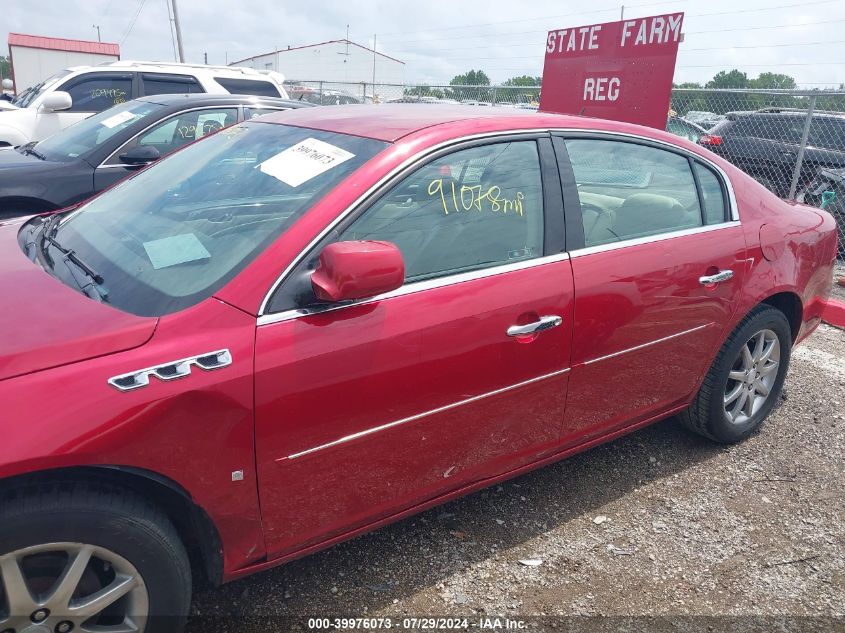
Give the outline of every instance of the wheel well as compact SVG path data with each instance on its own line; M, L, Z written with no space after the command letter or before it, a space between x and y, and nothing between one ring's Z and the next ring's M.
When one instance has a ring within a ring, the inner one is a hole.
M167 478L150 471L129 467L111 466L63 468L37 472L11 477L0 482L0 487L7 489L43 483L54 483L87 482L102 483L131 490L162 509L173 523L188 553L195 578L200 577L212 584L219 585L222 581L223 562L222 547L217 530L207 513L192 500L190 494L178 484Z
M794 293L790 292L782 292L766 298L762 303L767 304L781 311L786 317L790 324L793 343L797 340L801 325L803 316L803 307L800 297Z

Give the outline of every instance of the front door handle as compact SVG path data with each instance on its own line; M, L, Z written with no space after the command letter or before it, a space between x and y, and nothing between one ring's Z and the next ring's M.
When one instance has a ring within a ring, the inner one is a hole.
M542 316L538 321L524 325L516 325L512 326L507 329L507 335L511 337L525 336L553 328L562 324L562 317L555 315Z
M704 286L717 284L732 279L734 275L733 271L729 269L725 270L722 270L712 275L699 277L699 283Z

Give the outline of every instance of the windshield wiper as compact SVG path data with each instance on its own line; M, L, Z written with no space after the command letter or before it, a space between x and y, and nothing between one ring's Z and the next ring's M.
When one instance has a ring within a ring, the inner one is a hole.
M59 214L54 214L44 222L39 246L39 250L46 263L55 270L55 262L48 252L48 244L57 249L63 256L64 260L72 263L88 277L93 283L84 284L80 282L71 271L71 276L83 292L87 294L89 288L102 300L106 301L108 293L102 286L104 278L91 266L78 256L75 250L62 245L55 237L61 219Z
M46 156L35 149L36 142L30 142L23 146L22 146L24 154L32 155L41 160L46 160Z

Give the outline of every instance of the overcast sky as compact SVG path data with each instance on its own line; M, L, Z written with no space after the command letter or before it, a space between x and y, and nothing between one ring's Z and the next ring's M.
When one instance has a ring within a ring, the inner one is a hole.
M439 83L471 68L484 70L495 83L520 74L541 75L547 30L618 20L621 5L605 0L591 2L551 0L429 0L409 2L398 0L247 0L178 0L187 61L201 62L206 51L209 63L219 64L285 47L345 38L348 23L352 40L370 46L375 32L378 50L406 62L406 82ZM719 70L737 67L754 77L761 72L783 72L794 76L801 86L837 85L845 80L845 0L677 0L628 3L625 18L685 11L685 41L680 46L675 81L705 81ZM0 38L8 31L78 39L96 39L95 23L101 27L102 41L119 42L123 59L174 60L174 54L166 0L0 0Z

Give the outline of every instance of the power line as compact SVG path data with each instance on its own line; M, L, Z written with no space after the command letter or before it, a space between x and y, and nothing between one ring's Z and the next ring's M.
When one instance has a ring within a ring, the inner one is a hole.
M427 29L421 29L414 31L401 31L384 34L386 35L405 35L409 33L435 32L495 25L510 24L518 22L527 22L541 20L554 19L578 15L587 15L619 10L617 5L608 8L574 12L529 18L525 18L512 20L503 20L492 22L461 26L445 27L439 27ZM689 1L690 0L665 0L658 2L645 2L637 4L626 5L626 8L635 8L643 6L656 6L668 4L676 4Z
M141 0L137 10L132 19L126 31L122 37L119 45L123 45L131 33L132 30L143 7L147 0Z
M694 52L698 52L721 51L739 49L758 49L788 47L813 46L818 45L844 44L845 40L837 40L833 41L822 41L803 43L789 43L783 44L761 45L714 47L688 48L679 49L679 53ZM512 55L502 56L483 57L475 56L466 57L440 56L440 58L446 61L488 60L542 59L544 58L544 50L533 55L517 56Z
M753 9L741 9L730 11L696 14L686 14L685 19L693 17L709 17L762 12L787 8L801 7L840 2L842 0L815 0L811 2L802 2L770 6ZM452 40L457 39L473 39L506 36L536 34L546 34L550 29L533 29L535 30L507 33L485 33L477 35L457 35L434 38L424 38L413 40L395 39L394 42L401 44ZM453 28L475 28L483 25L468 25L463 27L450 27ZM490 24L508 24L514 21L492 23ZM719 29L723 31L728 29Z
M845 18L841 19L796 24L792 23L758 27L740 27L728 29L715 29L696 31L684 31L685 36L704 34L740 31L747 31L770 30L800 26L806 26L825 25L845 22ZM437 52L446 50L450 51L463 50L475 50L492 48L499 49L511 49L529 47L542 49L542 42L538 42L530 42L509 44L479 44L471 46L461 47L448 46L444 48L428 49L433 52ZM681 47L679 51L690 50L710 50L708 49L694 49ZM405 54L419 54L413 51L409 51ZM756 48L766 47L765 46L756 46ZM793 44L787 44L783 46L789 46ZM731 48L740 48L738 47L728 47Z

